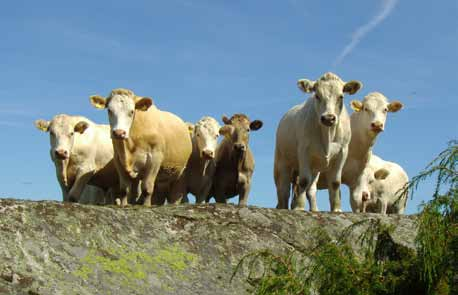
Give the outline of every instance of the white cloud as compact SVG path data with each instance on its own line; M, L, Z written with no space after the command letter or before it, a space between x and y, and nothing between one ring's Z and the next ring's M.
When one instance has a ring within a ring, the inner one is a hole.
M399 0L382 0L380 8L375 16L367 23L358 28L353 32L351 40L345 47L336 59L333 66L335 66L341 63L346 56L348 56L362 39L377 26L387 17L388 17L393 10L398 1Z

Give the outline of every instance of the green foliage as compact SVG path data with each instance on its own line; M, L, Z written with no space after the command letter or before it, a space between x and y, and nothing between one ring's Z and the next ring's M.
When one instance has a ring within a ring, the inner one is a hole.
M458 152L457 140L449 144L448 148L429 164L424 171L410 181L401 193L406 197L408 193L412 196L419 184L429 177L436 176L436 184L433 199L422 205L422 211L418 217L418 231L416 239L416 251L395 243L390 236L394 228L383 224L380 219L371 218L352 225L342 232L338 239L332 239L324 230L319 228L311 231L315 245L307 249L292 251L284 255L277 255L268 251L255 252L244 257L234 270L233 277L238 273L245 273L248 283L253 286L253 294L264 295L270 294L307 295L311 294L330 295L369 295L400 294L433 295L458 294L458 225L457 221L458 209L458 174L456 168L458 161ZM362 226L366 228L356 241L360 249L358 253L354 252L355 247L349 239L356 228Z

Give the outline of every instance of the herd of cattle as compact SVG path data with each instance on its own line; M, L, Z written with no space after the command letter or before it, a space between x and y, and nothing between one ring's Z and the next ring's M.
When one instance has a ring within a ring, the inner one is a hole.
M212 197L219 203L226 203L228 199L239 195L239 205L247 205L254 168L254 158L249 146L250 131L259 130L263 124L260 120L251 121L245 114L235 114L230 118L222 116L223 127L213 118L206 116L194 124L186 123L176 115L156 108L151 98L138 96L128 89L113 89L107 98L96 95L90 97L90 102L95 108L108 110L109 125L99 125L84 117L61 114L54 117L51 121L37 120L34 125L42 131L49 132L51 147L50 153L56 169L57 179L61 187L64 201L100 204L142 204L146 206L187 202L187 193L193 193L197 203L209 202ZM373 154L372 150L378 134L384 130L387 113L399 111L403 106L399 101L389 102L383 94L376 92L368 94L362 101L354 100L350 102L353 112L350 117L343 102L344 94L354 94L361 89L362 83L358 81L344 82L334 73L326 73L316 81L301 79L297 84L301 90L312 95L303 103L292 107L282 118L277 129L274 166L274 176L278 199L277 208L303 210L307 197L311 211L317 211L316 198L317 189L328 189L331 211L341 212L340 184L344 183L349 187L352 212L403 213L407 200L407 196L399 197L398 193L408 181L407 173L396 163L386 161ZM220 134L224 138L218 143Z

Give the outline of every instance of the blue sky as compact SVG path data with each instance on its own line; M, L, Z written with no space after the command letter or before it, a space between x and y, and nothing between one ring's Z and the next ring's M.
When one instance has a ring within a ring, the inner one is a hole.
M316 79L325 71L333 71L346 80L359 79L365 84L357 95L345 97L347 109L351 99L360 99L369 92L380 91L392 100L401 100L406 107L400 112L389 115L385 132L379 136L374 152L384 159L397 162L404 167L410 176L415 175L457 135L458 86L458 2L454 0L433 1L391 0L306 1L302 0L268 1L204 1L198 0L136 1L29 1L17 0L4 2L0 13L0 57L2 86L0 90L0 131L3 139L0 148L0 196L33 199L62 199L49 155L49 135L39 132L32 124L38 118L50 119L57 113L84 115L99 123L107 122L106 114L91 107L87 98L93 94L106 95L111 89L121 87L133 89L139 95L150 96L160 108L176 113L187 121L195 121L206 114L220 119L222 114L245 113L252 119L264 120L264 128L252 134L250 143L256 159L256 167L249 204L272 207L277 203L272 173L275 131L280 118L290 108L308 98L295 87L298 78ZM407 213L416 212L419 203L429 198L434 185L430 182L422 186L413 200L409 200ZM321 210L329 210L327 191L320 191L317 204ZM348 192L344 188L342 201L344 210L350 210Z

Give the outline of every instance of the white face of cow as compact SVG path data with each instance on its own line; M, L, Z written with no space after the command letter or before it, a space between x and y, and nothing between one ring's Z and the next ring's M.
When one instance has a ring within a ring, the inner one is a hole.
M114 89L108 98L104 98L100 96L91 96L90 99L93 106L100 109L107 108L111 132L111 136L113 139L122 140L128 139L131 127L134 120L136 111L146 111L152 104L152 100L148 98L137 97L132 91L124 89Z
M383 181L388 177L390 173L387 169L384 168L378 169L375 173L373 169L367 168L363 173L359 179L357 188L354 192L357 199L360 200L364 210L366 206L372 204L376 204L378 197L384 192L380 191L383 186Z
M194 137L201 157L207 159L213 159L215 155L215 151L217 146L220 127L218 123L214 118L208 117L204 117L195 124L194 129Z
M35 125L38 129L42 131L49 132L50 136L51 155L54 160L65 160L69 158L74 144L75 138L75 133L83 134L89 126L88 122L80 121L75 124L75 122L72 118L65 115L59 115L54 117L52 121L39 120L35 121Z
M396 112L403 108L402 102L396 101L389 103L385 97L381 93L371 93L366 96L363 101L354 100L350 103L352 108L357 114L358 122L359 128L363 128L365 130L372 136L374 136L383 131L384 131L387 115L388 112Z
M307 93L313 92L314 104L314 109L322 125L327 127L331 127L337 125L343 106L344 93L353 94L357 92L362 87L362 83L358 81L352 81L345 83L338 77L334 74L330 73L325 73L317 82L304 79L298 80L298 87L303 91Z

